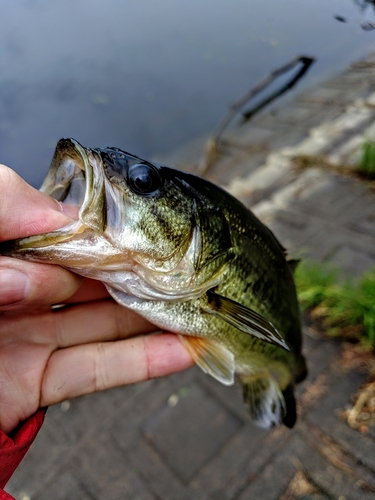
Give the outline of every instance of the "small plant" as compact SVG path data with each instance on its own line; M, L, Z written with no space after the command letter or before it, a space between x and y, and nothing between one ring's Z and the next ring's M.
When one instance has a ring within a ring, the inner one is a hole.
M371 179L375 178L375 141L365 141L362 147L362 156L360 164L358 170L359 173L364 176Z
M375 268L365 274L358 284L348 280L343 283L338 282L339 272L330 265L310 262L302 262L296 271L295 278L299 300L302 308L309 310L313 318L320 318L329 335L340 335L351 338L358 338L369 344L375 349Z

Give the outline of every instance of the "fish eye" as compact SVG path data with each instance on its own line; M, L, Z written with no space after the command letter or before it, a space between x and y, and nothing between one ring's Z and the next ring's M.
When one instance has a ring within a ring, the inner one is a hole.
M161 178L159 172L157 168L151 165L147 164L135 164L129 167L128 176L128 182L131 189L137 194L145 195L149 195L155 193L159 188L161 184Z

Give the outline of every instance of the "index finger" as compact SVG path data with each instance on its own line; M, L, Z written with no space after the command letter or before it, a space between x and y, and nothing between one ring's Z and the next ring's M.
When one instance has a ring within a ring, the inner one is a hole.
M168 375L188 368L194 365L194 362L175 334L164 333L158 335L144 336L113 342L103 342L76 346L58 350L52 353L45 370L41 396L41 406L47 406L68 399L90 393L128 384L132 384L153 378Z

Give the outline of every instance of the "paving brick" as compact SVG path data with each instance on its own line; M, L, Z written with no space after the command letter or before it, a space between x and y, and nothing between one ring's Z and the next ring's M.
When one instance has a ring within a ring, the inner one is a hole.
M301 437L304 444L294 451L298 459L311 480L313 484L317 485L329 498L338 499L343 497L347 500L369 500L373 497L374 493L363 487L360 482L352 475L350 470L345 470L339 465L336 467L314 446L309 443L309 434L303 433Z
M324 339L319 342L317 346L308 353L307 361L308 371L308 378L298 386L298 392L301 394L309 389L310 385L315 383L316 379L323 374L326 374L331 368L333 361L338 358L341 353L341 343L334 340Z
M264 500L275 500L280 498L286 491L297 470L298 464L296 460L296 455L300 449L304 449L305 443L296 433L278 454L274 456L272 461L266 465L260 474L250 479L250 484L237 499L240 500L252 500L258 498Z
M338 87L348 89L350 98L352 96L352 92L357 92L358 97L363 93L370 92L374 89L374 84L372 76L373 74L373 66L366 66L365 64L359 65L354 64L346 71L335 77L328 80L324 83L324 86L333 89Z
M164 459L168 465L184 483L188 483L198 474L201 469L223 446L239 429L244 424L239 419L224 408L211 396L195 383L184 391L182 396L177 394L172 406L165 406L143 423L142 432L144 436ZM179 453L182 448L183 453Z
M313 482L323 489L326 489L328 498L338 500L370 500L374 498L374 493L362 489L359 484L353 483L351 476L346 474L329 464L325 464L319 460L314 468L312 467L308 469Z
M299 96L299 101L306 102L312 104L323 106L324 105L328 105L332 106L346 104L344 103L349 102L346 96L346 89L331 88L323 86L318 86L305 93L301 96ZM321 108L317 108L317 110Z
M247 147L252 145L267 144L272 138L275 132L274 130L269 128L266 126L262 126L261 120L257 120L248 122L231 128L231 129L223 135L230 141L239 142Z
M35 496L31 497L34 500L52 500L66 500L70 499L79 500L93 500L97 498L93 496L86 490L84 486L80 484L71 471L65 471L55 477L52 482L43 486L43 491ZM22 495L16 498L22 499Z
M78 442L85 439L90 435L97 432L97 426L100 421L102 428L107 428L122 405L126 405L130 404L133 397L146 389L146 385L138 384L136 385L116 388L103 392L81 397L50 408L47 414L48 421L55 427L54 438L64 446L73 446Z
M195 367L184 372L160 379L155 379L146 383L147 385L147 391L140 393L133 398L130 404L123 405L119 410L111 426L110 432L122 448L129 450L135 446L135 442L142 437L141 427L145 421L162 408L168 406L168 401L170 397L175 395L182 391L188 390L194 382L198 369ZM132 425L126 423L131 421Z
M326 463L336 469L342 474L342 479L347 483L346 490L353 489L352 496L356 497L358 488L364 493L375 495L375 476L373 472L358 462L357 458L349 453L337 443L327 434L323 432L318 428L311 425L310 423L304 422L300 427L301 432L308 446L317 451L322 455L322 463ZM323 471L318 473L323 477L325 481L329 481L328 475ZM321 464L319 462L313 466L320 468ZM330 491L330 485L324 489Z
M149 489L157 499L170 500L175 499L184 500L188 500L192 499L190 485L185 485L168 466L160 455L149 442L141 437L137 438L139 439L134 440L134 444L130 450L126 449L125 452L133 467L133 471L138 474L147 485ZM179 442L176 442L176 447L183 455L183 451L179 446ZM128 425L133 425L131 420ZM122 448L121 443L118 443L118 445Z
M250 157L244 153L241 155L239 154L235 157L231 159L230 163L225 163L224 161L218 162L214 173L208 172L207 178L215 182L219 177L223 185L229 184L233 178L237 178L241 176L246 176L257 170L257 169L263 165L267 153L261 152L252 154Z
M314 168L308 170L301 175L292 183L283 189L280 190L272 197L272 201L278 209L282 208L286 208L296 217L300 214L314 217L320 217L324 220L335 220L336 224L342 221L345 225L349 223L350 219L357 218L359 213L367 204L368 200L364 200L363 196L367 197L366 189L354 179L344 178L334 174L327 174L323 170Z
M271 434L266 431L257 429L251 424L247 423L226 444L199 473L192 481L190 487L192 494L192 498L229 499L235 498L237 494L248 482L248 478L254 475L270 458L270 453L273 448L273 440L267 449L267 438ZM265 453L258 453L262 449Z
M337 107L328 106L322 109L317 113L316 104L302 99L297 99L286 105L276 108L273 114L269 113L262 118L260 122L263 127L268 127L272 129L273 124L277 122L277 127L275 131L278 136L288 137L292 131L299 132L299 142L308 135L311 129L325 122L333 120L342 115L343 107L335 106ZM294 145L293 141L288 140L283 144L278 144L276 140L271 142L273 149L287 145L290 146ZM304 128L295 127L296 123L304 123ZM284 126L282 129L280 125Z
M126 454L122 453L108 436L108 433L100 433L100 430L97 435L83 446L70 465L71 470L78 472L80 482L93 499L119 500L123 500L127 499L132 500L154 500L154 496L149 490L142 478L139 471L134 468Z
M316 486L321 496L336 499L343 497L347 500L368 500L373 497L374 493L365 488L361 482L356 481L350 471L346 471L339 467L332 465L318 449L311 444L306 433L297 431L292 438L264 468L260 474L252 480L250 484L239 497L239 500L245 500L257 498L264 500L274 500L282 498L297 471L302 470L310 480L312 484Z
M286 126L284 130L280 131L276 131L270 143L272 151L276 151L285 147L292 147L300 143L308 135L308 131L304 129L295 126L295 124L293 125ZM318 121L310 117L312 124L318 123Z
M243 428L231 441L225 449L192 483L192 489L202 491L201 498L209 498L214 500L229 499L236 499L252 480L257 477L268 463L283 450L292 435L291 430L284 428L278 428L271 432L260 431L251 425Z
M374 450L375 442L374 438L363 434L351 428L339 418L338 412L346 407L350 403L351 397L362 383L366 380L366 374L351 371L343 374L336 384L332 385L320 404L309 413L307 419L320 428L328 435L359 460L363 464L371 470L375 471L375 455Z

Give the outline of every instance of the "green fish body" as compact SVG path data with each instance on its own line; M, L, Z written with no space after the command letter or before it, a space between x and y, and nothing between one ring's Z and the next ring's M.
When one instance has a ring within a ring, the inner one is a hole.
M62 202L80 206L79 219L60 230L0 244L0 253L24 259L61 265L79 274L102 281L117 302L136 311L160 328L176 332L200 368L226 385L234 384L236 374L242 383L244 400L253 422L265 428L282 423L292 428L296 419L294 387L306 375L306 366L301 352L302 342L300 318L291 264L286 259L284 250L271 232L240 202L220 188L205 180L190 174L146 161L116 148L90 150L71 139L62 139L58 143L50 169L41 190Z

